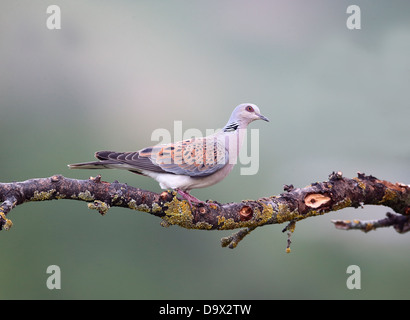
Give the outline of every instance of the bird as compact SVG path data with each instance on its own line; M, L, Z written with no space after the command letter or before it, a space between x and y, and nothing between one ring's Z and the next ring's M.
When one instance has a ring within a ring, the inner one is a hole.
M69 164L69 169L124 169L137 174L150 177L156 180L162 189L173 189L186 200L192 208L192 203L206 204L189 193L193 189L209 187L223 180L231 171L236 163L245 134L247 126L255 120L262 120L268 122L270 120L261 114L257 105L250 103L242 103L235 107L227 123L222 129L211 135L204 137L196 137L173 143L155 145L136 151L127 152L105 151L98 151L94 153L98 161Z

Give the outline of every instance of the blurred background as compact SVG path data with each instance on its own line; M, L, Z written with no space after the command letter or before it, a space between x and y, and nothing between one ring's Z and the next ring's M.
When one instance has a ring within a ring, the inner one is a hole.
M72 171L66 164L93 160L94 151L107 149L129 151L152 145L151 133L158 128L173 130L174 120L182 120L183 130L194 128L201 130L223 127L235 105L244 102L256 103L271 122L253 122L250 127L259 129L260 143L259 173L249 176L240 175L240 165L222 182L212 187L192 191L197 198L231 202L282 193L284 183L302 187L316 181L324 181L332 171L342 171L345 176L354 177L358 171L394 182L410 183L410 89L410 3L403 1L353 1L361 10L361 30L348 30L346 9L352 1L246 1L241 0L207 1L52 1L2 0L0 7L0 182L8 182L61 174L67 177L85 179L100 173L106 182L115 180L148 190L161 191L155 180L120 171ZM142 212L113 208L103 217L88 208L84 202L61 200L26 204L17 207L8 215L15 225L9 232L0 232L0 299L369 299L409 299L410 234L399 235L392 228L368 232L336 230L330 220L356 218L365 220L382 218L389 209L369 205L362 209L347 209L297 223L290 254L285 254L286 236L281 231L285 225L265 226L254 231L233 250L220 247L220 238L235 232L187 230L178 227L162 228L159 219ZM47 7L53 3L61 8L61 30L47 30ZM46 286L48 265L58 265L61 269L61 290L49 290ZM348 290L346 269L351 264L361 268L361 290Z

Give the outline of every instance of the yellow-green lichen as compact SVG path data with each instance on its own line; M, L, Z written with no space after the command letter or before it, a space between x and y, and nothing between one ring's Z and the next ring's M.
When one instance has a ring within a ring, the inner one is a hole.
M226 218L222 216L218 216L218 229L221 230L229 230L238 228L243 227L245 227L249 225L249 221L243 221L235 222L233 218L226 219Z
M262 212L260 212L260 210L256 208L255 211L255 219L258 223L258 225L263 225L267 223L273 216L274 212L272 204L266 204L262 202L259 202L262 204L263 208Z
M366 223L364 232L368 232L372 230L376 230L376 228L373 223L369 222L367 223Z
M94 199L94 198L91 194L89 190L85 190L87 191L81 192L78 194L78 198L84 201L93 201Z
M379 203L382 204L388 201L394 200L397 196L395 192L390 189L386 189L385 192L385 193L382 199Z
M226 220L224 216L217 216L218 220L218 226L223 225L225 221Z
M93 202L88 204L88 208L91 209L98 210L100 214L104 215L105 214L107 213L110 208L110 206L106 203L102 201L98 200L94 200Z
M200 222L199 222L195 224L195 228L198 229L204 230L208 230L212 229L212 225L206 222L202 222L204 221Z
M360 179L356 177L354 177L353 180L355 180L358 184L359 187L363 190L367 189L366 188L366 184Z
M162 211L162 207L155 202L153 203L152 204L152 213L154 213L161 212Z
M294 220L300 220L306 217L302 215L296 210L291 211L288 205L279 202L278 206L278 210L276 216L277 223L281 223ZM312 212L310 212L310 215L312 215Z
M165 216L162 217L162 219L171 225L178 225L185 228L192 229L199 229L193 222L193 217L190 206L188 202L184 200L182 201L178 199L175 195L171 201L163 204L169 208L165 211Z
M3 225L3 229L7 231L11 228L13 224L11 220L9 219L5 219L5 224Z
M144 204L137 205L136 201L133 198L130 202L129 200L128 207L131 209L144 212L150 212L150 209L148 205Z
M42 192L35 191L33 197L29 199L31 200L29 201L37 201L50 200L53 196L56 191L55 189L52 189L48 191L40 191Z
M112 199L112 203L115 203L117 205L121 205L123 201L123 199L120 195L116 194L115 194ZM121 200L118 200L119 199Z
M66 198L66 195L65 194L61 194L57 192L55 195L55 198L58 199L62 199Z
M333 206L332 210L335 211L351 206L352 202L350 198L347 198L338 202Z
M5 221L5 223L3 225L3 229L7 231L8 230L12 227L13 224L11 220L6 218L5 214L3 213L5 212L0 211L0 215L1 219Z
M161 220L160 225L163 227L168 228L170 225L167 221L163 220Z

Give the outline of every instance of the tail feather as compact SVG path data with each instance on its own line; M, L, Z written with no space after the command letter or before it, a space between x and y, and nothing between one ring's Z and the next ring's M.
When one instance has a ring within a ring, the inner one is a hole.
M112 166L117 164L118 165L119 164L113 161L96 161L94 162L86 162L82 163L70 164L67 166L71 169L103 169L108 168L106 169L112 168Z
M69 169L109 169L118 167L118 161L117 161L103 157L98 156L98 152L95 152L95 157L101 161L98 161L87 162L72 164L68 164ZM109 153L112 151L103 151L103 154Z
M71 169L119 169L128 170L134 173L139 174L143 174L143 172L137 168L134 167L129 165L120 163L116 161L108 160L101 160L103 161L88 162L72 164L67 165Z

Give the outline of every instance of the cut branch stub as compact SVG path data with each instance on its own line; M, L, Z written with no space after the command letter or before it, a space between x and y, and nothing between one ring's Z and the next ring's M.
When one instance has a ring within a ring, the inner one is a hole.
M305 196L304 202L307 207L315 209L322 207L323 207L331 201L331 197L327 194L313 193L314 194L309 194Z
M253 214L253 211L251 207L247 206L243 206L240 211L239 213L240 217L240 221L247 221L251 219Z

